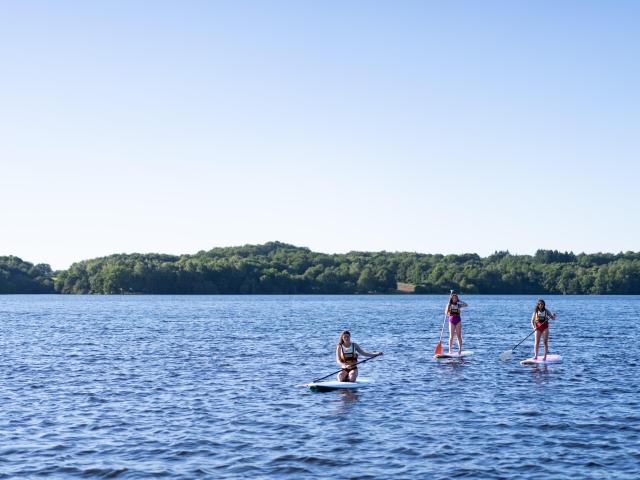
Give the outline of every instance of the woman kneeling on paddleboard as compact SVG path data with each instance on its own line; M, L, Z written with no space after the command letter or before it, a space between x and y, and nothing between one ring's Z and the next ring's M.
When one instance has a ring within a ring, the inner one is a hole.
M455 291L452 291L449 298L449 301L445 309L445 315L448 316L449 322L449 338L448 343L449 355L451 352L453 343L454 333L457 337L459 352L462 353L461 322L461 308L469 306L464 302L460 301Z
M542 335L544 346L544 355L543 360L546 361L548 352L548 338L549 334L548 325L548 321L556 318L555 314L546 309L544 300L538 299L531 318L531 324L533 329L535 329L534 338L534 359L537 359L540 340L540 336Z
M349 331L343 331L340 335L336 350L336 358L337 362L343 369L338 373L337 378L339 382L355 382L358 374L357 366L353 366L357 363L358 353L368 357L383 355L383 352L365 352L359 345L354 342L351 342Z

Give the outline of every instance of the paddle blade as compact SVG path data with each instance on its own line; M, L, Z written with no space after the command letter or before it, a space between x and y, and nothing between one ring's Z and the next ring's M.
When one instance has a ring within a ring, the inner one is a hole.
M439 341L435 348L434 353L434 355L440 355L442 352L442 346L440 341Z
M511 359L513 355L513 350L509 350L501 353L500 358L502 361L506 361Z

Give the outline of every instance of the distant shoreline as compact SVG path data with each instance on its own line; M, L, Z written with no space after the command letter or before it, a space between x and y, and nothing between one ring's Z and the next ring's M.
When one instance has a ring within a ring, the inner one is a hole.
M204 294L356 294L395 294L399 295L446 294L453 289L465 294L546 295L640 295L640 252L580 254L539 249L535 255L512 255L506 250L483 258L476 254L445 255L408 252L351 252L344 254L325 254L279 242L271 242L262 245L217 248L192 255L144 254L118 254L77 262L65 270L54 271L46 264L35 265L13 256L0 257L0 294L173 294L177 295Z

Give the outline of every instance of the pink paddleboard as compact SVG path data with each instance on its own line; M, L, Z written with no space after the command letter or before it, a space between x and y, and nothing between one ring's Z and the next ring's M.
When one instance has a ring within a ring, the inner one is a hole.
M546 360L543 360L543 355L539 355L536 359L532 358L528 358L520 362L521 365L534 365L539 364L558 363L562 362L562 356L558 354L548 354Z

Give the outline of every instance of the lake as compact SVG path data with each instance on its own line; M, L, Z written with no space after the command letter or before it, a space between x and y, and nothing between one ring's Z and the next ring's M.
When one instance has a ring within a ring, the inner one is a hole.
M535 296L460 296L470 307L463 311L463 348L475 351L469 359L438 361L431 359L441 327L447 296L0 296L0 346L2 350L0 388L0 478L28 477L83 478L396 478L603 478L637 479L640 475L640 337L638 296L544 297L548 308L559 316L550 326L550 352L563 354L563 363L544 366L520 366L519 361L531 355L533 336L516 349L513 359L505 363L498 357L528 335ZM361 365L360 374L373 382L360 390L315 393L298 386L337 369L333 352L340 332L346 328L365 350L383 350L385 355Z

